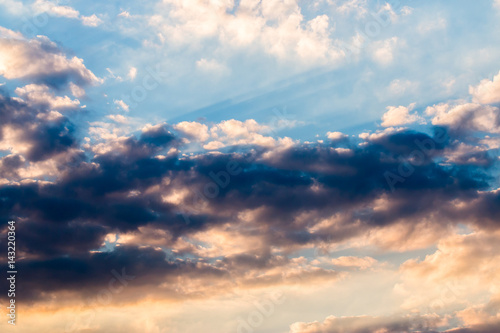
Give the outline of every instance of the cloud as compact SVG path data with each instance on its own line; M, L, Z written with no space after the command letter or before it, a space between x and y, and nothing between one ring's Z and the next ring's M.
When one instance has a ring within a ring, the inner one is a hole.
M427 115L432 116L432 124L437 125L448 126L452 129L458 131L480 131L492 133L499 133L500 115L499 117L500 112L498 108L493 106L477 104L478 103L465 103L456 105L444 104L439 104L427 108L425 112Z
M81 15L79 11L69 6L61 6L51 1L43 0L36 0L32 5L32 7L36 13L46 12L54 16L60 17L64 17L73 19L77 19L81 21L83 25L95 27L102 24L102 20L94 14L87 16Z
M152 261L153 268L141 286L165 285L165 292L158 294L175 300L205 291L208 296L238 286L242 288L262 288L275 285L286 285L295 277L318 281L341 278L345 272L368 270L376 264L370 257L341 256L329 262L327 268L304 258L287 256L292 253L326 243L338 247L352 241L366 240L366 245L384 249L426 248L434 238L459 223L498 230L498 193L488 190L490 179L485 167L474 164L442 164L443 156L456 146L448 140L439 140L439 127L433 136L412 130L382 131L360 145L357 139L318 143L303 143L272 138L272 127L252 120L241 121L232 119L209 126L198 122L146 125L135 136L125 132L118 124L128 120L115 114L108 117L111 121L90 122L90 138L82 143L76 138L74 126L66 117L42 105L36 108L18 99L2 97L0 105L0 149L9 151L0 160L0 197L5 198L0 206L0 218L21 220L18 231L24 238L17 251L26 258L25 271L38 278L26 282L33 298L41 297L43 291L85 293L98 278L107 254L112 264L133 262L138 271L140 266L136 258L144 256L142 262ZM187 139L202 142L221 142L228 150L214 153L201 150L191 155L183 153ZM400 175L399 166L406 162L414 169L392 191L384 174L389 171ZM182 289L167 286L180 275L191 281ZM411 164L415 150L426 152L420 162ZM115 245L103 250L110 235L118 235ZM139 289L131 290L126 299L139 299ZM167 247L172 255L165 259L165 252L156 246ZM72 274L80 269L88 273L75 278ZM69 267L54 271L53 267L64 264ZM215 283L206 287L207 280Z
M365 0L346 0L341 4L336 7L337 12L338 11L344 14L348 14L352 12L356 12L357 16L362 16L366 15L368 11L367 8L367 1Z
M296 1L289 1L285 2L270 0L259 2L244 1L236 5L232 2L210 2L195 5L177 0L169 0L164 2L159 7L158 13L150 18L149 23L159 31L164 38L174 45L186 45L186 41L190 40L192 45L202 45L210 50L209 42L215 39L220 46L225 49L246 49L253 50L257 49L278 59L286 61L290 60L300 62L304 65L312 65L320 63L335 63L343 58L342 52L334 47L333 40L330 36L331 29L328 15L319 15L306 21L300 7ZM201 58L201 65L206 66Z
M498 284L495 277L499 272L500 268L498 264L498 247L500 234L496 231L489 233L482 230L478 230L467 234L453 234L440 240L437 244L437 251L427 256L423 260L413 259L406 261L400 268L402 283L395 286L395 290L403 296L405 300L402 306L407 309L417 309L428 312L436 312L453 305L458 308L466 308L471 304L476 304L484 299L484 295L491 297L498 297ZM465 324L470 325L479 324L470 318Z
M129 71L128 76L132 81L136 78L137 74L137 68L135 67L130 67Z
M469 86L469 92L472 96L475 103L490 104L500 103L500 72L491 80L485 79L480 82L477 86Z
M209 150L222 148L226 146L237 145L255 145L265 147L272 147L277 144L277 140L270 136L266 136L263 134L271 132L271 126L258 124L255 120L249 119L243 122L235 119L231 119L220 122L210 128L210 136L214 140L204 145L205 149Z
M334 333L341 333L345 332L356 333L380 332L389 333L407 333L420 331L432 333L437 331L431 330L439 325L441 320L438 316L410 316L406 317L402 316L384 317L362 316L341 317L329 316L322 322L309 322L311 323L299 322L295 323L290 326L290 333L319 333L323 332Z
M336 266L347 267L357 267L360 269L366 269L372 266L378 262L374 259L370 257L364 257L364 258L349 256L342 256L337 258L331 259L330 263Z
M336 141L344 139L348 137L348 136L340 132L327 132L327 138L331 140Z
M114 100L114 103L122 109L127 112L130 110L129 104L128 106L123 100Z
M0 96L0 150L7 150L15 154L22 154L30 161L41 161L68 150L76 146L76 140L73 134L74 127L68 119L57 112L53 112L41 109L34 109L23 102ZM25 125L30 123L30 127Z
M15 90L16 94L25 100L31 105L43 105L51 109L59 110L62 109L74 109L80 107L80 101L76 99L77 100L72 100L67 96L62 97L60 96L56 96L51 92L49 87L45 85L30 84L21 88L16 88Z
M401 106L397 107L391 106L387 107L387 111L382 117L382 121L383 121L381 125L384 127L388 127L405 125L417 122L424 122L423 118L419 116L416 113L412 114L409 113L415 108L415 103L411 103L408 107Z
M401 42L397 37L393 37L385 40L373 42L371 46L373 50L372 56L373 60L383 66L387 66L391 64L394 59L394 55L396 48Z
M29 80L36 83L58 88L66 86L69 82L73 82L79 86L102 83L102 80L97 77L88 69L85 66L82 59L75 57L69 58L60 50L56 44L52 42L46 37L42 36L29 40L20 37L16 38L7 36L0 38L0 55L3 59L0 65L0 74L9 79L16 79Z
M207 141L210 137L208 130L208 126L197 122L189 122L185 121L177 124L173 127L177 130L180 131L189 137L193 138L199 141L199 142L203 142Z
M83 24L84 25L92 27L96 27L102 24L104 22L94 14L90 15L92 16L81 16L80 18Z

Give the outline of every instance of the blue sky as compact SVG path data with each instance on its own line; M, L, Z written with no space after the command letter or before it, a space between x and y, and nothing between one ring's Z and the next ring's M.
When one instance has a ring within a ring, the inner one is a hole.
M374 128L387 106L408 105L415 102L419 109L451 99L468 99L468 86L497 73L498 45L498 13L489 1L450 3L430 1L394 1L389 9L384 9L385 2L345 2L343 11L322 1L316 3L302 1L297 8L300 24L289 28L298 34L306 30L308 22L321 15L328 15L328 26L323 36L331 45L329 51L342 52L341 45L350 45L358 32L366 39L359 45L359 55L345 54L325 60L322 48L302 57L297 55L292 44L273 54L268 49L272 41L238 46L224 40L224 22L243 15L237 4L228 6L218 17L205 17L203 24L214 24L219 32L199 33L193 40L189 26L198 14L192 7L181 7L179 19L168 16L174 4L114 2L93 5L86 2L59 3L58 6L69 6L88 16L95 14L100 19L98 26L86 26L79 19L57 16L49 10L44 12L32 3L19 3L21 16L5 2L1 17L4 28L28 32L26 36L45 35L72 54L84 59L86 67L106 81L87 90L88 98L81 102L88 107L90 120L118 112L113 100L120 100L134 89L148 73L147 68L163 73L164 79L134 108L127 115L149 121L194 120L201 116L213 121L231 118L242 120L252 118L264 122L268 121L273 108L285 108L304 124L293 133L309 140L319 133L340 130L348 131L353 127ZM175 41L165 32L177 23L183 24L178 37L184 41ZM127 78L131 67L138 69L134 81ZM384 52L379 57L375 60L374 49ZM157 35L162 33L163 43Z

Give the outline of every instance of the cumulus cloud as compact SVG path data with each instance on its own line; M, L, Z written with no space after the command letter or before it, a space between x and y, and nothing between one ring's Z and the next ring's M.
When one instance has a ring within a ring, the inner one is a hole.
M327 132L327 138L331 140L336 141L344 139L348 137L346 134L339 132Z
M210 136L214 140L204 145L204 148L210 150L222 148L226 146L237 145L253 145L265 147L274 147L278 141L271 136L265 136L266 133L270 133L272 129L267 125L263 125L258 123L252 119L247 120L243 122L235 119L231 119L229 120L223 121L215 125L210 128Z
M432 125L438 125L449 126L451 129L461 131L480 131L494 133L499 133L500 116L499 116L500 112L498 107L473 103L467 103L452 105L445 103L428 107L425 111L427 115L432 116Z
M470 86L469 91L473 98L473 101L477 103L488 104L494 104L500 102L500 72L491 80L485 79L480 82L477 86Z
M416 104L413 103L408 106L409 107L401 106L396 107L392 106L387 107L387 111L382 117L382 127L388 127L399 126L413 123L418 122L424 122L424 119L415 113L411 114L410 113L414 108Z
M83 60L75 56L71 58L67 58L63 51L61 51L57 45L44 36L38 36L37 38L28 40L16 34L15 35L2 33L0 40L0 56L3 60L0 64L0 74L8 79L20 79L33 81L38 84L43 84L54 87L62 87L72 82L80 86L99 83L103 81L97 77L88 69L84 65Z
M72 100L67 96L62 97L60 96L56 96L51 92L49 87L45 85L30 84L21 88L16 88L15 90L16 94L25 100L31 105L43 105L48 107L48 108L57 110L64 109L72 109L80 107L80 101L76 99L77 100Z
M244 1L236 5L232 2L208 2L201 4L194 4L177 0L167 0L159 8L159 13L150 18L150 24L160 31L162 36L171 43L179 45L184 45L188 39L201 44L216 38L223 48L256 48L279 59L286 60L298 60L304 64L327 63L335 63L343 58L342 52L334 46L333 40L330 36L331 26L328 15L319 15L306 21L296 0L283 2L270 0L259 2ZM208 62L213 60L200 59L199 66L213 69L215 65ZM168 12L167 16L161 12Z
M203 142L207 141L210 137L210 135L208 131L208 127L207 125L196 122L189 122L185 121L179 123L174 126L175 129L180 131L187 135L189 137L195 138L197 140L201 142Z

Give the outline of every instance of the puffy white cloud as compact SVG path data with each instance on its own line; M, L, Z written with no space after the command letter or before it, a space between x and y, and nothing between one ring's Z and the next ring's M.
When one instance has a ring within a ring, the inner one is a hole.
M249 119L243 122L235 119L231 119L222 122L210 128L210 134L214 141L210 142L203 147L210 150L221 148L224 146L235 145L255 145L267 147L273 147L278 143L272 136L264 136L263 134L271 132L271 127L257 123L254 119Z
M175 129L182 132L190 137L195 139L201 142L207 141L210 137L208 130L208 126L197 122L192 122L184 121L173 126Z
M499 120L499 109L496 107L474 103L468 103L453 105L442 103L444 104L435 105L426 109L426 115L433 116L432 121L432 125L443 125L448 126L453 129L462 130L472 130L496 133L500 133Z
M84 65L83 60L75 56L69 59L58 47L45 36L40 36L30 40L23 38L20 34L4 29L0 35L0 74L9 79L27 79L52 85L60 85L68 82L73 81L80 86L87 84L95 84L100 83L103 81L97 77L88 69Z
M469 89L470 94L473 96L473 101L477 103L488 104L500 103L500 71L492 80L485 79L480 82L477 86L470 86Z
M60 96L56 96L51 92L49 87L45 85L30 84L21 88L16 88L15 90L16 94L25 100L28 104L33 105L43 105L48 107L51 109L70 109L79 107L80 103L78 99L73 100L66 96L62 97Z
M327 135L328 139L335 141L341 140L348 137L346 134L339 132L327 132Z
M186 45L188 41L190 45L198 48L206 42L217 40L222 49L248 48L260 50L282 60L299 60L305 65L310 65L318 63L334 63L343 58L342 52L336 48L330 35L331 29L328 15L319 15L306 21L296 0L286 1L266 0L258 2L252 1L241 1L237 7L233 1L215 1L197 2L174 0L165 0L159 8L158 14L151 17L149 23L158 29L162 37L167 39L171 45Z
M409 113L415 108L415 103L411 103L408 107L402 106L394 107L396 106L391 106L387 107L387 111L382 117L382 126L385 127L399 126L413 123L418 122L424 122L423 118L415 113L411 114Z

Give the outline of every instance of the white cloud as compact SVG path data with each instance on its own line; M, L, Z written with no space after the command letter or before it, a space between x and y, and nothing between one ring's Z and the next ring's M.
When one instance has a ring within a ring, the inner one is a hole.
M80 103L79 99L72 100L67 96L62 97L60 96L55 96L50 90L48 86L44 85L31 84L20 88L15 89L16 94L25 100L28 104L33 105L45 105L52 109L70 109L79 107Z
M92 16L81 16L80 18L83 24L84 25L94 27L98 26L104 22L94 14L90 15Z
M130 67L129 71L128 76L132 81L136 78L137 74L137 68L133 67Z
M337 141L345 138L348 137L346 134L339 132L327 132L327 135L328 139L335 141Z
M357 16L361 17L367 14L367 1L365 0L349 0L345 1L336 7L337 11L343 14L348 14L352 12L356 13Z
M498 125L500 110L496 107L474 103L465 103L456 105L443 104L435 105L426 109L426 115L433 116L432 121L432 125L442 125L449 126L454 129L471 130L481 131L495 133L500 133L500 129Z
M485 104L489 104L500 103L500 72L491 80L485 79L481 81L476 87L470 86L469 89L470 94L473 96L473 101L479 103Z
M16 15L20 15L26 12L26 8L22 2L14 0L0 0L0 5L2 5L5 9L8 12Z
M70 82L69 85L70 90L74 97L81 98L85 96L85 90L72 82Z
M208 126L197 122L192 122L184 121L174 125L175 129L182 132L190 137L195 139L200 142L206 142L210 137L208 130Z
M280 142L270 136L263 135L272 131L271 127L267 125L262 125L258 123L253 119L249 119L243 122L235 119L231 119L229 120L223 121L211 127L209 131L212 141L204 145L204 148L208 150L213 150L232 145L256 145L266 147L274 147Z
M109 115L106 117L118 123L125 124L127 124L129 122L128 118L122 115L118 114L113 114L115 115Z
M118 15L119 17L123 17L128 18L131 16L129 12L127 11L123 11L119 14Z
M394 55L396 48L400 42L397 37L393 37L388 39L374 42L372 45L373 52L372 55L373 60L382 65L386 66L392 63L394 59Z
M418 122L424 122L423 118L419 116L419 115L415 113L411 114L409 113L415 108L415 103L411 103L408 107L402 106L394 107L396 106L388 106L387 111L382 117L382 126L385 127L399 126L413 123Z
M114 100L114 103L124 110L124 111L129 112L129 105L128 105L122 100Z
M72 80L80 86L86 84L95 84L103 82L88 69L84 65L83 60L75 56L69 59L66 56L58 47L45 36L38 36L37 38L29 40L25 39L19 34L12 32L8 33L5 28L2 32L0 40L0 74L9 79L30 79L38 81L50 81L54 78Z
M165 0L159 8L159 14L152 16L149 23L168 39L169 45L189 45L198 49L204 46L208 47L208 43L216 39L222 50L248 48L254 50L258 49L281 60L299 60L305 65L313 65L317 63L334 63L343 57L341 52L333 46L333 41L330 36L331 28L328 15L319 15L307 21L303 16L298 2L294 0L286 1L266 0L258 2L252 1L241 1L236 9L233 1L211 1L194 3L178 0Z
M69 6L61 6L54 2L45 0L36 0L32 5L33 10L37 13L45 12L54 16L61 17L76 19L80 20L84 25L89 26L95 27L101 24L103 21L94 14L89 16L85 16L81 15L79 11Z

